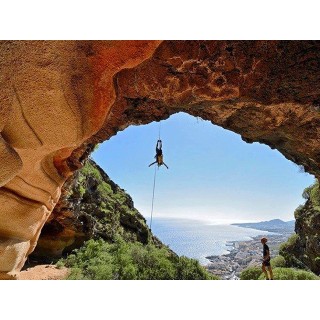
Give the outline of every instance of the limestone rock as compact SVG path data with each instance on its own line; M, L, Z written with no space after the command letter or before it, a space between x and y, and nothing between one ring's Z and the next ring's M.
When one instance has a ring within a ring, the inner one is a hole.
M0 163L1 167L0 180L0 203L2 208L0 212L0 277L7 277L8 273L15 275L22 267L27 257L35 248L41 229L59 198L62 185L75 168L70 168L65 165L71 152L99 130L112 104L115 95L112 83L114 74L123 68L132 67L150 56L159 42L155 41L86 42L78 41L1 41L0 46Z
M287 158L319 177L320 155L319 151L320 97L320 42L315 41L77 41L1 41L0 46L0 187L0 239L0 272L4 278L19 271L26 258L35 248L41 229L58 201L64 182L76 169L80 168L95 143L108 139L113 135L131 125L137 125L168 118L172 114L182 111L209 120L213 123L240 134L244 140L250 143L256 141L277 149Z

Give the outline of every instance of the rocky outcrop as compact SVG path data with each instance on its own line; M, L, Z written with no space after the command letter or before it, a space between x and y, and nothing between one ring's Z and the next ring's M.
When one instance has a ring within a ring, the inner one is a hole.
M213 123L240 134L246 142L260 142L277 149L287 158L304 167L306 171L319 176L320 155L319 151L320 97L320 43L315 41L77 41L5 41L0 43L0 149L1 153L0 196L0 269L1 277L13 276L21 269L27 256L34 250L41 230L60 197L61 188L65 181L76 169L80 168L93 146L131 125L136 125L167 118L172 114L181 111L209 120Z
M38 261L49 262L71 252L73 249L78 248L87 240L101 238L112 243L117 236L127 241L133 242L138 241L144 244L151 242L159 246L162 246L161 242L151 234L145 219L134 206L133 200L127 193L111 180L105 172L92 160L88 159L82 169L77 171L73 176L68 179L63 188L60 200L43 228L36 248L30 257Z
M298 207L295 212L296 223L295 224L295 230L296 234L292 237L287 242L282 245L280 252L286 259L288 266L304 268L309 269L320 276L320 198L319 183L317 182L309 188L306 188L303 194L306 200L305 204Z

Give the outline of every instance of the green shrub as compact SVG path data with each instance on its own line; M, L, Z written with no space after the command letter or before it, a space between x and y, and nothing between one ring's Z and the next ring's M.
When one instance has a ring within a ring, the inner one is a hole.
M83 197L84 193L85 195L86 190L84 186L83 185L79 185L79 196L82 197Z
M84 166L82 167L80 172L81 176L87 177L90 176L94 176L97 181L101 182L103 181L100 173L98 169L93 166L90 162L91 161L86 161Z
M97 190L98 190L102 198L107 198L112 192L111 186L105 182L103 180L98 186Z
M300 217L302 212L303 212L304 208L305 208L304 205L300 205L295 209L294 213L294 217L296 220Z
M313 273L303 270L291 268L276 267L272 269L273 271L274 280L319 280L320 278ZM240 276L240 280L265 280L265 276L260 267L251 267L246 269L241 272ZM280 258L276 258L278 259L274 262L282 264L284 259Z
M313 208L316 210L320 211L320 198L319 183L317 180L314 185L312 187L310 193L310 199L312 202Z
M297 242L299 240L299 236L298 234L294 234L290 236L287 241L288 246L294 246Z
M310 186L304 189L303 193L302 194L303 198L307 200L311 200L313 207L314 207L319 210L320 206L320 195L319 184L318 180L314 180L316 181Z
M220 279L216 276L209 273L201 266L197 260L188 258L184 256L180 257L179 257L177 265L177 272L176 279L181 280L217 280Z
M56 263L56 267L59 269L63 268L65 265L63 261L61 260L60 260Z
M279 249L280 255L284 255L281 253L288 250L287 249L291 248L291 250L295 246L298 241L299 243L299 236L298 234L294 234L290 236L287 241L281 244Z
M90 240L81 248L75 251L65 259L60 261L59 264L70 268L71 272L68 279L91 279L95 280L114 279L120 279L131 280L135 279L144 280L165 280L178 279L185 280L196 279L198 280L219 279L208 272L195 260L184 257L178 257L165 247L159 248L152 244L144 245L138 242L130 243L125 242L122 238L116 237L116 242L111 244L102 240Z
M286 261L284 257L280 255L277 256L271 259L271 264L272 268L281 267L285 267L286 265Z
M273 269L274 280L319 280L320 278L313 273L308 271L291 268L277 268ZM259 280L265 280L265 277L263 273L259 278Z
M293 234L287 241L287 242L281 244L279 250L279 254L284 257L286 264L287 267L292 267L300 269L307 269L308 271L308 268L301 260L296 257L294 253L298 251L299 249L299 243L300 239L299 235L295 234Z
M137 279L144 280L168 280L175 279L175 269L172 262L170 260L170 253L164 248L159 249L153 245L149 244L145 246L140 243L135 243L134 245L130 244L127 248L124 254L128 254L131 256L133 265L137 268Z
M262 274L262 270L261 267L250 267L243 270L240 275L240 280L258 280L261 274Z

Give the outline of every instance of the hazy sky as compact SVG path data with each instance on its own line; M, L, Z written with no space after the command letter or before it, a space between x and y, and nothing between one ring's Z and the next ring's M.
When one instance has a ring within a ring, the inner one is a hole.
M304 202L301 196L303 189L313 182L314 177L305 173L300 173L298 167L286 159L277 150L272 150L267 146L256 143L248 144L241 140L239 135L210 123L183 113L179 113L161 122L161 137L163 142L164 160L169 167L168 171L163 165L157 172L154 211L154 217L171 217L192 218L208 220L213 222L254 221L269 220L275 218L286 220L293 220L293 212L298 205ZM154 161L155 145L158 138L159 123L155 122L148 125L140 126L132 126L103 143L93 155L93 159L106 171L110 178L131 195L137 208L147 219L150 215L151 207L154 166L149 169L148 164Z

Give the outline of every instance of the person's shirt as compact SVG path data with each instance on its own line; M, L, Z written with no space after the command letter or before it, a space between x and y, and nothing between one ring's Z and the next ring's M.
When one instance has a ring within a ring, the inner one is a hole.
M269 252L269 259L270 257L270 253L269 248L267 244L264 244L263 247L263 258L266 258L268 255Z

